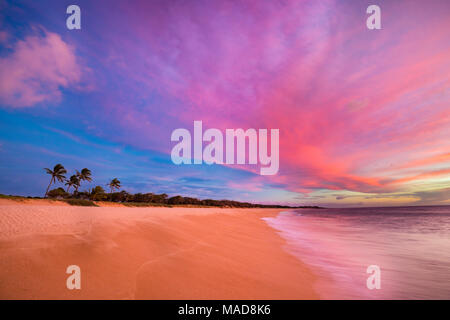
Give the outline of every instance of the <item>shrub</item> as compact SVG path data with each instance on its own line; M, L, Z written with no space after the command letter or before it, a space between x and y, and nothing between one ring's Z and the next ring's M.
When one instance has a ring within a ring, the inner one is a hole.
M168 202L170 204L184 204L184 198L181 196L175 196L170 198L169 197Z
M152 200L150 200L154 203L158 203L162 204L167 203L167 199L168 195L163 193L164 194L153 194L152 196Z
M84 191L80 192L74 192L71 198L80 199L89 200L90 198L90 192Z
M53 189L48 192L48 194L47 194L49 198L59 198L61 199L69 197L69 195L63 188L59 187L60 188Z
M119 202L124 202L128 201L129 198L130 200L130 195L125 191L120 191L122 192L118 192L107 194L107 197L108 201Z
M104 189L101 186L97 186L91 190L90 196L90 200L96 201L100 201L108 199Z

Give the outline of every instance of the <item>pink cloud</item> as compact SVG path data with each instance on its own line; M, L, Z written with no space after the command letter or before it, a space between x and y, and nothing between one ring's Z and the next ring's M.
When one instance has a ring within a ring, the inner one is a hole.
M119 135L135 142L137 137L145 137L144 143L168 153L170 145L159 137L169 136L170 130L182 126L190 128L194 120L202 120L206 127L221 128L280 128L280 170L277 176L268 178L292 191L305 192L317 189L344 190L367 192L391 192L415 180L445 175L446 170L434 170L432 174L412 175L399 171L409 164L418 165L433 157L440 148L444 154L450 147L450 110L448 106L449 93L450 55L447 39L449 35L448 3L410 1L406 3L386 2L383 6L383 30L370 32L365 25L365 5L335 1L308 2L286 0L281 2L269 1L197 2L192 4L142 1L134 7L126 4L117 11L129 22L107 39L110 45L105 63L127 81L110 96L104 97L108 111L125 129ZM131 103L119 103L119 92L126 102L130 96L142 98L152 91L178 102L182 107L149 99L150 103L136 109ZM115 16L104 29L112 29L117 20ZM240 169L253 170L247 166Z
M12 53L0 59L0 102L11 107L29 107L44 102L48 102L52 103L57 102L61 99L61 88L67 88L78 83L81 79L82 73L82 69L78 63L73 48L63 41L60 36L54 33L46 31L43 31L38 34L28 36L23 40L18 40L12 47Z
M0 43L4 43L8 41L7 40L9 39L9 34L5 31L0 31Z

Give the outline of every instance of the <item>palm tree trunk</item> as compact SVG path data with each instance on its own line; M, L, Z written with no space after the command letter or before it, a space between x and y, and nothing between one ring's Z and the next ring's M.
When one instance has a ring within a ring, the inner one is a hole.
M71 186L69 185L66 192L69 193L69 190Z
M48 191L52 183L53 183L54 178L53 175L48 186L45 193L44 198L46 198L48 193Z

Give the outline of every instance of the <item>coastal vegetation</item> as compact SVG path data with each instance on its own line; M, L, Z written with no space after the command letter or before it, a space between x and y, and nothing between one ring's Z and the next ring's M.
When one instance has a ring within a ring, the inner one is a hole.
M137 193L133 194L123 190L119 191L122 186L120 180L116 178L111 179L106 185L110 192L106 192L102 186L98 185L83 191L79 191L82 182L92 182L92 173L88 168L84 168L80 171L76 170L74 174L67 179L66 177L67 171L62 164L56 164L52 170L48 168L43 169L51 176L50 182L45 193L44 198L63 201L71 205L86 206L96 206L96 201L119 203L128 206L138 207L153 206L196 206L219 207L250 208L319 208L315 206L295 206L271 205L259 204L229 200L201 199L190 197L186 197L178 195L170 197L164 193L160 194L152 193ZM27 199L26 197L10 196L0 195L0 197L18 200L23 199ZM68 187L67 188L59 187L49 190L50 186L58 182ZM71 189L73 190L70 194Z

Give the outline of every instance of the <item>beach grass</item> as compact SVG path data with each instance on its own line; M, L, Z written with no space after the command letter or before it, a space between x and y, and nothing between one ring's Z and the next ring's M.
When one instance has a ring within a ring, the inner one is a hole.
M41 199L43 198L37 197L28 197L12 195L8 195L0 194L0 199L6 199L18 201L23 201L31 199Z
M90 200L78 199L68 199L63 201L73 206L91 206L98 207L98 205L94 202Z

